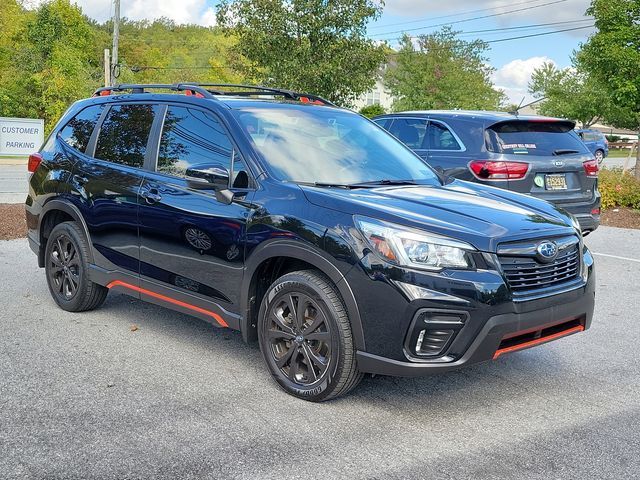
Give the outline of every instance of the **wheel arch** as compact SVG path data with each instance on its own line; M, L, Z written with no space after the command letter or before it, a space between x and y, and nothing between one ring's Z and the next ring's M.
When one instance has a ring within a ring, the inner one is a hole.
M247 343L257 340L257 320L260 303L268 285L265 288L264 274L276 278L295 269L313 268L323 273L333 282L341 296L350 319L355 346L359 350L365 350L364 337L359 309L353 293L343 274L332 261L330 256L317 249L291 241L276 240L252 252L250 259L246 266L241 288L240 303L242 317L240 327L243 338Z
M93 254L92 245L87 225L79 209L70 202L58 199L53 199L46 203L42 209L39 220L38 227L38 232L40 245L38 255L38 263L40 267L44 267L44 256L48 235L56 225L65 221L74 221L79 224L85 235L89 244L89 260L93 263Z

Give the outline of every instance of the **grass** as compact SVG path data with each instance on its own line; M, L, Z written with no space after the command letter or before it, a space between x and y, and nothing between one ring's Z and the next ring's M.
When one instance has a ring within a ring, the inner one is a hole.
M609 152L608 158L626 158L629 154L629 150L627 149L610 149ZM632 156L635 157L636 153L635 149Z

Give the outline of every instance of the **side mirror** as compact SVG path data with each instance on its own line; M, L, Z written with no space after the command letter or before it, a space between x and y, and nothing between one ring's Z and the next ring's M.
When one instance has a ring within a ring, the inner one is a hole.
M186 170L186 180L189 187L202 190L225 190L229 188L229 172L227 168L221 164L214 163L206 164L193 165Z

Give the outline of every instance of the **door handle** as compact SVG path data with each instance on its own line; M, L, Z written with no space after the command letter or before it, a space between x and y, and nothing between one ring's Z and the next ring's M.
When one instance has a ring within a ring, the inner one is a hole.
M89 181L87 177L76 174L72 177L74 181L74 182L82 186L83 185L84 185Z
M147 203L149 204L153 204L158 202L162 200L162 195L159 193L157 189L154 188L146 190L142 190L140 194L142 198L144 198Z

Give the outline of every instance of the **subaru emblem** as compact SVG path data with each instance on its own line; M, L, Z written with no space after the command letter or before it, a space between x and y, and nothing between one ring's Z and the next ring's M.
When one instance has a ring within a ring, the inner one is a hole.
M538 255L538 259L544 263L552 262L556 257L558 253L557 245L553 242L549 241L544 241L537 245L536 251Z

